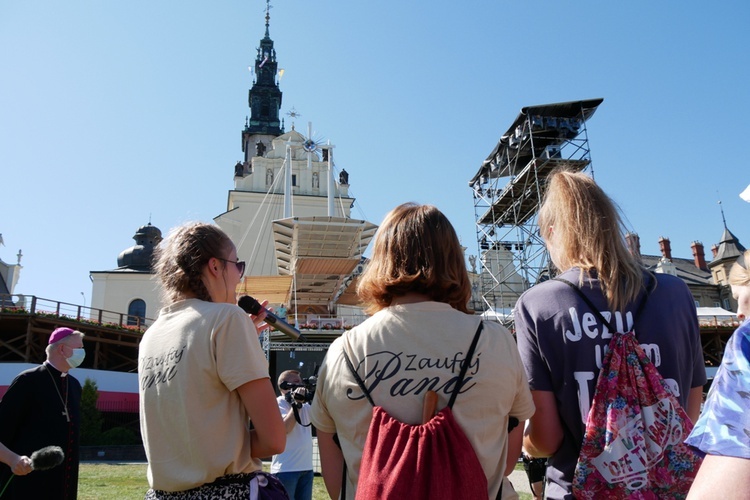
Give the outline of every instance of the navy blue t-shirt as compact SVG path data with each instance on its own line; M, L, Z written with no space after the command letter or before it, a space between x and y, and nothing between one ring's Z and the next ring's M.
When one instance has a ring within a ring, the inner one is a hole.
M524 293L517 302L514 315L518 346L531 389L554 392L564 432L563 445L549 461L547 498L570 498L571 484L585 429L585 421L593 396L600 367L612 334L574 290L564 283L552 280L534 286ZM657 274L655 288L651 277L651 291L636 321L635 336L682 405L686 407L689 390L706 384L705 368L694 299L683 280L670 275ZM641 300L641 295L622 311L610 311L598 280L594 277L579 288L620 333L632 330L635 312ZM580 269L574 268L559 276L577 285L580 280Z

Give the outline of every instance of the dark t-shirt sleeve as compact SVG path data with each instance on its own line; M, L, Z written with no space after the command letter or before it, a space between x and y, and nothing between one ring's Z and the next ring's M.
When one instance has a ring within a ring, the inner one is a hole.
M693 376L691 388L695 388L705 385L707 381L703 348L702 346L701 337L696 308L692 295L688 290L687 299L691 313L688 317L689 325L689 337L692 341L693 353Z
M526 373L530 389L532 390L553 391L553 386L548 365L544 360L540 352L534 315L529 310L527 306L527 298L524 294L517 302L514 314L516 332L518 347L523 366Z

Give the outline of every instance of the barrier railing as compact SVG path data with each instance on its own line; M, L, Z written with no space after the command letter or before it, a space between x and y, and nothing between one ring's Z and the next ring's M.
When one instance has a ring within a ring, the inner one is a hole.
M7 314L24 314L53 319L66 319L97 326L142 332L154 321L153 319L130 315L126 313L105 310L32 296L27 296L19 294L0 294L0 313Z

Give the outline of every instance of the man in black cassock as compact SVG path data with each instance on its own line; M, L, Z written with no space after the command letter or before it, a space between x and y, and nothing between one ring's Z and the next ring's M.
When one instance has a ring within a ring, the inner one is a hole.
M33 452L47 446L59 446L63 450L65 458L62 464L49 470L34 471L27 475L13 477L10 467L0 464L0 492L12 476L2 499L16 499L33 500L37 499L64 500L76 499L78 486L80 406L82 388L78 380L67 373L71 368L79 366L85 355L83 347L83 333L67 328L58 328L51 334L47 348L47 359L42 365L22 372L15 378L0 402L0 441L20 455L31 456Z

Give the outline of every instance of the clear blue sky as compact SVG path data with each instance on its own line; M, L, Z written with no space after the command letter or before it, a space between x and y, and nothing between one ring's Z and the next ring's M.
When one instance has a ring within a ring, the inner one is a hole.
M450 217L470 253L477 253L472 196L467 183L523 106L601 97L605 100L587 126L596 179L622 207L630 229L640 234L643 254L658 254L658 237L670 237L674 256L691 258L690 242L703 241L708 255L723 231L718 199L722 200L729 228L750 248L750 205L737 196L750 182L747 142L750 120L750 5L745 1L698 2L506 1L429 2L325 0L277 0L272 2L270 31L284 75L281 81L284 115L293 107L302 115L296 126L303 133L312 120L315 135L334 143L337 168L347 168L357 205L352 215L378 223L393 206L408 200L435 204ZM74 303L91 302L89 271L115 269L118 253L133 245L134 230L150 221L165 232L188 220L210 221L226 209L227 193L233 186L233 165L242 157L240 141L252 79L249 70L264 32L264 1L82 1L0 0L0 180L2 204L0 259L15 264L17 249L23 249L23 270L15 292Z

